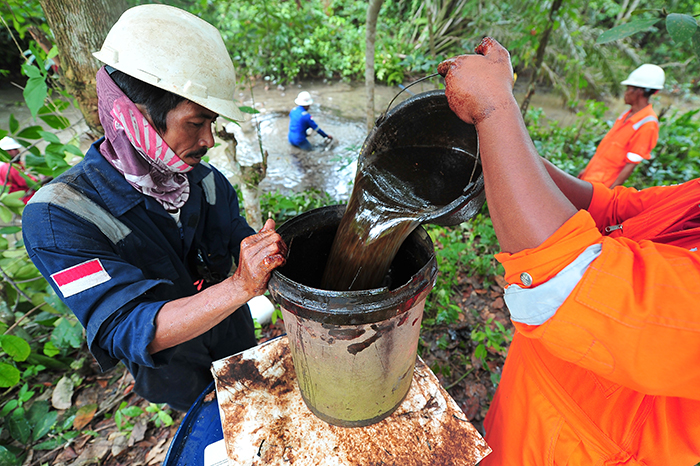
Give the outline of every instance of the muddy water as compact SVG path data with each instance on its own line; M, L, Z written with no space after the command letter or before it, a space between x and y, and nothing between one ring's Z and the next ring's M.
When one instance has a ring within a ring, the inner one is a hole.
M268 152L268 168L267 175L260 185L263 192L276 192L287 194L312 189L323 191L339 202L345 202L349 197L355 175L357 158L367 133L366 114L366 92L363 84L311 82L302 84L267 88L260 83L251 90L246 87L239 92L241 104L256 108L260 114L250 116L238 127L231 127L238 142L237 153L239 162L243 165L250 165L262 161L260 142L263 150ZM333 142L329 144L315 132L308 138L314 147L314 151L306 152L295 148L288 143L287 136L289 121L288 113L296 106L293 101L301 90L309 91L314 101L309 110L315 122L327 133L333 136ZM401 90L397 87L377 86L375 90L375 118L384 112L391 101ZM237 185L236 173L221 150L211 150L210 161L226 174ZM438 86L436 81L417 84L408 90L416 93L434 89ZM411 96L409 92L401 92L393 105Z

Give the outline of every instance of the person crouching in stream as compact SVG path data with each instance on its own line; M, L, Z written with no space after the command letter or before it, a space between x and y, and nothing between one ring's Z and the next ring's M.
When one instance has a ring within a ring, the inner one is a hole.
M309 111L310 105L314 102L308 91L301 91L298 95L294 102L297 106L290 112L289 116L290 120L288 134L288 141L294 146L305 151L312 151L313 147L307 138L307 131L315 130L320 135L329 141L333 141L333 137L322 130L313 119Z

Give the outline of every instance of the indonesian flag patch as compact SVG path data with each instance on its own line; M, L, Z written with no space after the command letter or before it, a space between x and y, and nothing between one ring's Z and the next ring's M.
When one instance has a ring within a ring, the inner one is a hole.
M77 265L73 266L51 275L52 278L65 298L86 290L110 280L111 278L104 268L99 259L96 258Z

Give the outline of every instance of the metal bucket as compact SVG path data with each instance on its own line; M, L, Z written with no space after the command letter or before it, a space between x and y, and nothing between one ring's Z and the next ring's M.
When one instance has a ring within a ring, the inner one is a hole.
M358 174L362 170L363 166L384 153L395 152L403 148L414 152L419 148L425 148L425 153L435 157L430 163L443 166L444 177L426 186L418 186L427 200L434 200L433 204L443 206L421 222L442 225L455 225L468 220L478 213L485 201L483 174L478 159L478 139L475 127L459 119L449 107L444 91L438 90L418 94L404 101L379 118L364 142L358 161ZM464 155L461 159L448 157L456 151ZM444 195L448 193L456 193L450 198L445 200ZM471 159L469 164L464 163L464 157Z
M437 273L437 266L432 242L422 227L417 228L404 242L391 265L388 287L370 290L341 292L319 289L322 276L336 231L344 212L345 206L330 206L306 212L286 222L277 230L289 247L287 264L273 272L269 285L271 296L281 307L301 395L309 409L321 419L331 424L346 427L366 426L384 419L398 407L408 393L413 375L422 315L426 297L434 285Z

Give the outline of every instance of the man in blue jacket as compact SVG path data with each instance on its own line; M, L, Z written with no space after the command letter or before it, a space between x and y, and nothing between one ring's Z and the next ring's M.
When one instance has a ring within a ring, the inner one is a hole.
M138 6L126 11L109 33L96 57L106 64L97 74L98 111L106 136L94 143L82 161L36 193L23 212L23 233L27 251L38 269L86 329L88 347L104 371L122 361L134 377L134 391L150 401L186 411L211 381L210 363L255 345L254 327L247 302L265 291L271 272L286 261L286 247L269 220L257 235L240 215L236 193L224 175L200 159L214 144L212 124L219 115L236 120L242 116L233 98L235 89L235 72L219 32L205 21L177 8L155 4Z
M313 101L310 95L307 91L300 92L295 100L296 107L289 114L290 120L288 136L289 142L294 146L307 151L314 150L307 138L307 129L315 130L320 135L329 140L333 140L333 137L324 132L313 120L308 110Z

